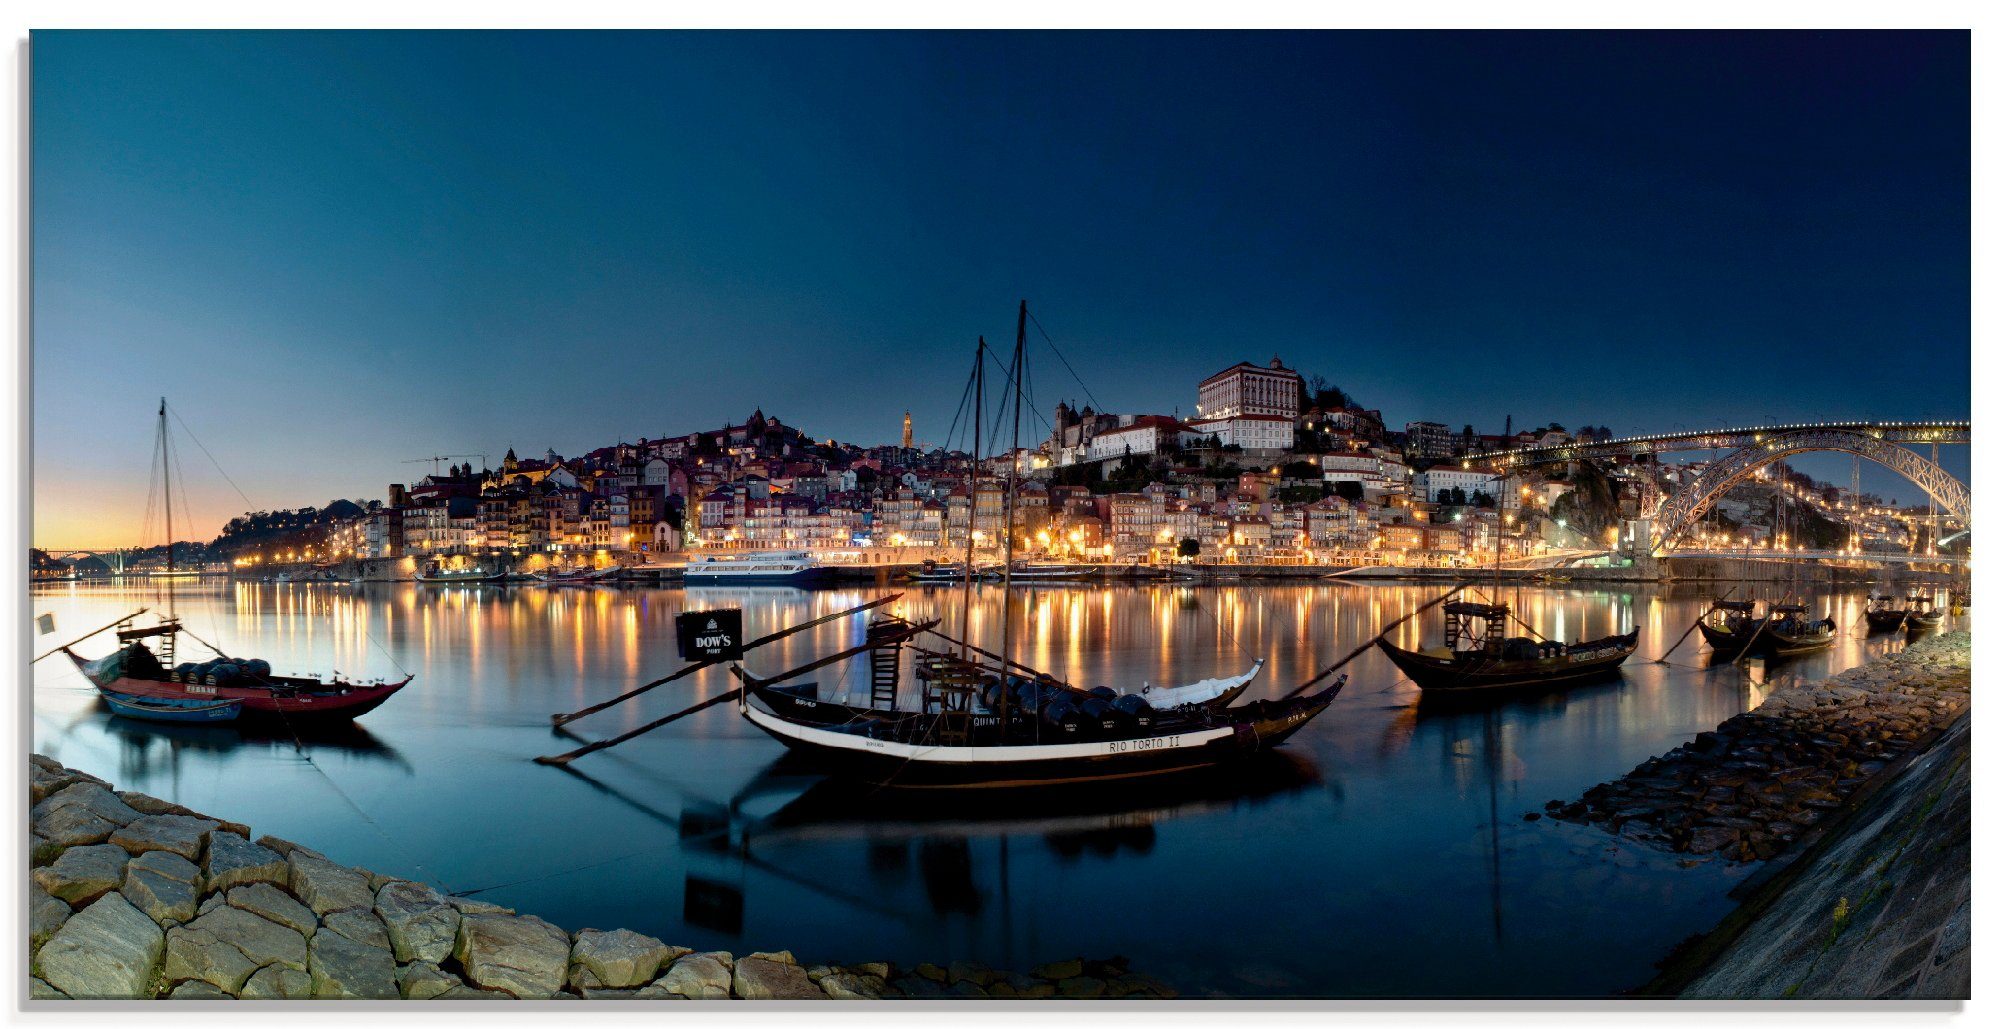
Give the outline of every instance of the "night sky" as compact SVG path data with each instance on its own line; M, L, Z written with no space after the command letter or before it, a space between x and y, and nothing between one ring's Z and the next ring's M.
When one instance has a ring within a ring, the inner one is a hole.
M737 422L758 407L821 438L891 443L909 407L920 443L945 443L977 334L1009 346L1022 297L1083 380L1072 379L1030 329L1038 401L1095 399L1114 411L1192 414L1197 381L1237 360L1283 360L1343 387L1390 422L1607 424L1619 434L1797 419L1967 417L1969 410L1969 51L1966 33L969 33L473 33L225 34L36 32L31 42L36 543L86 546L134 541L145 506L155 402L162 393L257 508L374 497L430 468L399 462L434 453L566 452ZM246 504L192 446L182 456L202 537ZM1800 467L1846 483L1849 459L1828 456ZM1913 499L1916 489L1872 471L1863 484Z

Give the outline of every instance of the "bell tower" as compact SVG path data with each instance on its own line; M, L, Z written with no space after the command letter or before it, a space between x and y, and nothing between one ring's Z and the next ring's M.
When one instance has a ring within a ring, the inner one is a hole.
M913 449L913 426L911 414L906 410L903 420L901 442L902 448L906 450Z

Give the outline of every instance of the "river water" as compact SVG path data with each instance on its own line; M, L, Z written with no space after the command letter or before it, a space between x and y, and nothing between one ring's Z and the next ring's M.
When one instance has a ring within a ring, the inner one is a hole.
M722 704L560 770L529 759L575 747L548 720L677 669L673 617L684 609L742 606L751 637L884 594L878 589L570 589L221 583L177 586L174 604L190 630L240 656L266 657L278 671L417 677L410 687L346 732L302 738L219 727L172 729L113 718L61 657L35 666L34 748L117 783L309 845L347 863L423 880L579 928L627 927L698 949L791 949L809 961L973 961L1016 970L1075 955L1122 955L1191 996L1394 997L1600 997L1641 984L1672 944L1715 923L1749 868L1633 847L1596 829L1522 818L1553 798L1569 799L1749 707L1787 677L1816 678L1902 647L1902 636L1863 638L1860 589L1815 596L1846 629L1831 652L1776 665L1714 666L1696 638L1653 664L1707 602L1706 592L1645 587L1504 590L1525 618L1553 639L1592 638L1639 625L1642 647L1615 681L1464 709L1437 711L1373 649L1351 664L1348 690L1274 758L1206 781L1128 789L1081 803L966 796L917 805L828 782ZM1440 592L1438 585L1044 587L1015 591L1015 658L1086 684L1177 683L1243 671L1257 655L1270 661L1248 696L1275 696ZM56 616L54 644L159 600L153 590L83 585L36 588L34 611ZM734 686L725 672L710 669L571 726L587 738L609 737ZM860 618L848 618L753 652L746 667L767 674L860 641ZM913 588L891 610L960 623L956 590ZM1003 594L989 587L975 595L969 621L979 643L998 646ZM1436 609L1397 630L1402 645L1437 642ZM818 674L865 697L865 665ZM99 636L78 648L93 657L111 646Z

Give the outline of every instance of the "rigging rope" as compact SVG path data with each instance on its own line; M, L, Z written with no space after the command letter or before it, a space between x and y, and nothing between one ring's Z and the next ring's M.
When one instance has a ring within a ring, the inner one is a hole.
M1106 410L1090 390L1088 386L1075 371L1066 358L1032 312L1028 313L1029 320L1037 329L1051 350L1083 390L1086 397L1099 412Z

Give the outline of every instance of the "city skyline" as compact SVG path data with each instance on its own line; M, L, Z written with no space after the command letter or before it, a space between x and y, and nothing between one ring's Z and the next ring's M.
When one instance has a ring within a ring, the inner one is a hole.
M825 439L890 444L911 409L919 442L943 443L975 336L1011 344L1013 304L1024 296L1085 383L1044 361L1042 414L1060 398L1130 413L1192 412L1192 382L1234 362L1280 356L1402 422L1606 424L1619 433L1841 417L1962 418L1969 412L1968 57L1964 34L984 34L309 34L37 33L33 92L36 543L109 544L139 528L155 397L166 392L256 508L367 498L426 469L401 462L436 452L565 452L736 423L756 407ZM246 500L216 481L196 514L216 528ZM1908 499L1914 488L1872 469L1863 486Z

